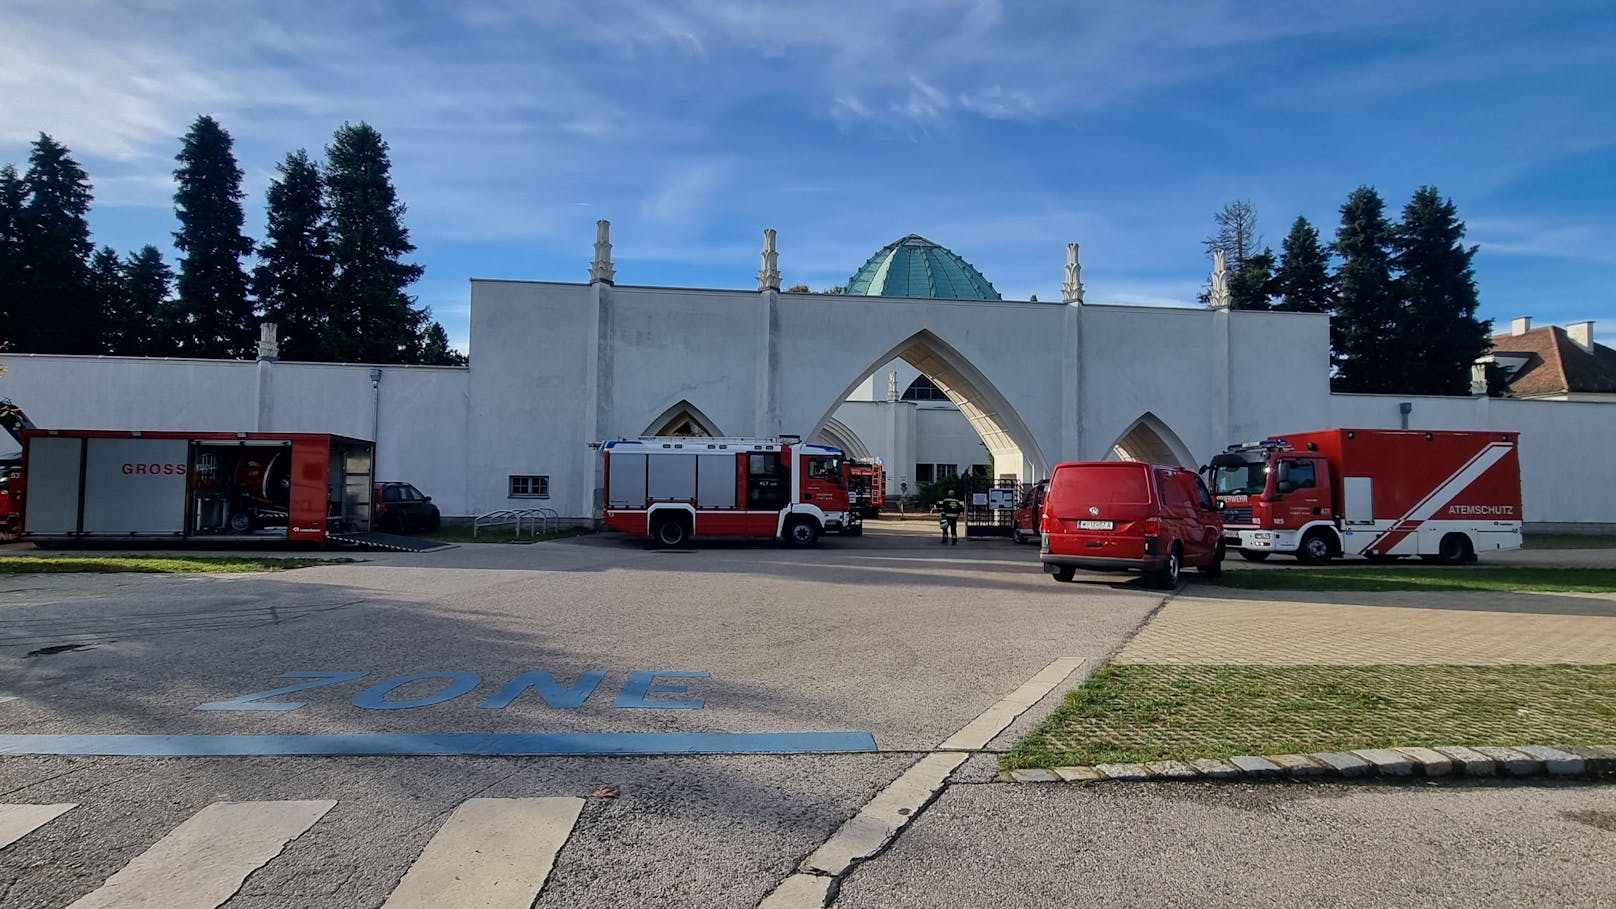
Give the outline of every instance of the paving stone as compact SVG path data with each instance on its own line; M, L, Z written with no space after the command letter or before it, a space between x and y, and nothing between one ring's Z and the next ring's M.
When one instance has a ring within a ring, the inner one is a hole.
M1498 773L1497 763L1491 758L1471 748L1460 746L1441 746L1435 750L1453 759L1457 768L1461 769L1466 774L1472 776L1494 776Z
M1061 781L1061 777L1046 769L1032 768L1034 769L1019 769L1011 771L1011 775L1014 781L1024 783L1048 783Z
M1314 759L1323 763L1333 769L1336 773L1345 778L1353 778L1363 776L1369 772L1371 765L1367 762L1353 754L1345 752L1327 752L1311 754Z
M1188 764L1179 761L1167 760L1146 762L1145 767L1153 777L1164 779L1194 779L1199 776L1198 772Z
M1454 763L1453 759L1431 748L1415 747L1395 749L1413 761L1417 770L1427 777L1436 777L1448 775L1454 770Z
M1096 768L1108 778L1120 781L1144 781L1150 778L1147 770L1142 764L1134 763L1097 764Z
M1330 772L1330 768L1313 760L1310 756L1298 754L1269 755L1268 760L1282 768L1288 776L1300 778L1324 776Z
M1259 779L1277 777L1283 773L1282 768L1265 758L1256 756L1241 755L1231 757L1229 761L1241 770L1246 777Z
M1565 746L1561 749L1584 759L1587 772L1598 775L1611 774L1616 773L1616 746L1582 745L1578 746Z
M1066 782L1091 782L1102 781L1107 778L1094 767L1068 766L1070 767L1056 767L1053 772Z
M1513 748L1490 746L1478 746L1475 750L1493 759L1509 774L1515 776L1527 776L1541 772L1543 768L1539 760Z
M1396 751L1389 749L1361 749L1350 752L1371 764L1380 776L1399 777L1411 776L1413 772L1413 764L1407 757Z
M1212 779L1229 779L1238 778L1241 774L1240 769L1225 760L1206 758L1191 760L1190 765L1203 776Z
M1550 775L1582 775L1586 769L1585 762L1581 757L1556 749L1544 746L1528 745L1517 749L1524 753L1543 762Z

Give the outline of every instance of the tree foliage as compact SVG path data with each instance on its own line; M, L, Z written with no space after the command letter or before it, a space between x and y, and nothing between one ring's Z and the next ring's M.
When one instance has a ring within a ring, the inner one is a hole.
M1463 245L1465 229L1451 200L1443 199L1433 185L1418 189L1403 210L1402 220L1392 234L1393 263L1398 273L1397 290L1404 307L1402 335L1407 339L1405 390L1425 394L1463 395L1469 391L1472 364L1490 349L1491 321L1477 320L1478 294L1471 263L1478 247Z
M1337 310L1331 326L1337 390L1357 392L1397 392L1406 390L1402 375L1406 368L1407 340L1401 336L1402 308L1392 276L1392 229L1384 215L1384 203L1374 188L1362 185L1351 193L1341 209L1341 221L1333 248L1342 260L1336 275Z
M1282 244L1280 261L1275 276L1274 293L1280 300L1273 308L1282 311L1325 313L1334 310L1334 283L1329 271L1330 253L1312 224L1304 217L1298 216Z
M28 168L19 185L8 185L2 192L15 198L15 257L9 269L11 284L1 295L10 298L4 307L11 321L5 331L15 350L42 353L92 354L101 352L100 308L92 295L89 266L92 247L87 217L93 199L88 176L65 147L43 133L32 145Z
M180 323L172 328L181 353L192 356L229 358L246 355L254 348L255 320L242 258L253 253L253 243L243 232L241 172L236 162L231 136L211 117L199 116L182 140L182 147L176 159L181 166L173 173L178 184L174 200L181 229L175 233L175 245L182 255L177 282Z
M260 263L254 273L254 289L266 320L277 323L280 355L283 359L317 361L336 359L344 345L334 343L332 318L335 271L331 233L320 170L301 148L278 165L279 178L271 181L266 194L267 234L259 249Z
M175 302L170 296L175 276L155 246L147 245L125 261L123 271L124 280L123 297L126 307L120 320L116 323L118 332L116 353L133 356L161 356L169 354L172 349L168 340L166 327L173 322Z
M127 310L125 277L123 263L116 251L109 246L103 246L91 259L89 275L91 298L97 303L99 310L98 316L102 328L98 353L118 354L122 353L120 340L121 332L120 323Z
M1272 309L1272 298L1275 294L1275 257L1271 248L1265 248L1262 252L1249 255L1238 270L1231 275L1229 283L1231 309L1266 311Z
M1213 215L1217 229L1203 241L1208 257L1220 249L1224 251L1226 267L1231 274L1237 274L1242 271L1248 258L1256 254L1261 241L1257 231L1257 215L1254 205L1246 200L1237 200L1226 205Z

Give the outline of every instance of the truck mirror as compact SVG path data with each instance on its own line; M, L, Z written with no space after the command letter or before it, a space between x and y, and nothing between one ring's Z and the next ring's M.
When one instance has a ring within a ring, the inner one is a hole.
M1215 510L1221 511L1225 509L1226 505L1225 500L1217 499L1213 502Z

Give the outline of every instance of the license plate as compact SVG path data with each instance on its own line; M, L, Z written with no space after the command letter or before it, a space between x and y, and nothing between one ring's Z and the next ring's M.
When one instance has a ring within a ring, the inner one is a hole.
M1080 520L1077 527L1081 530L1113 530L1113 522L1109 520Z

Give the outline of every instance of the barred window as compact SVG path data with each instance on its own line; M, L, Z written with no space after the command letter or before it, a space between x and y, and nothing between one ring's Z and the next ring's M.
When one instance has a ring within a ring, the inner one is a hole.
M520 475L510 475L509 480L509 497L536 498L548 498L548 476Z

